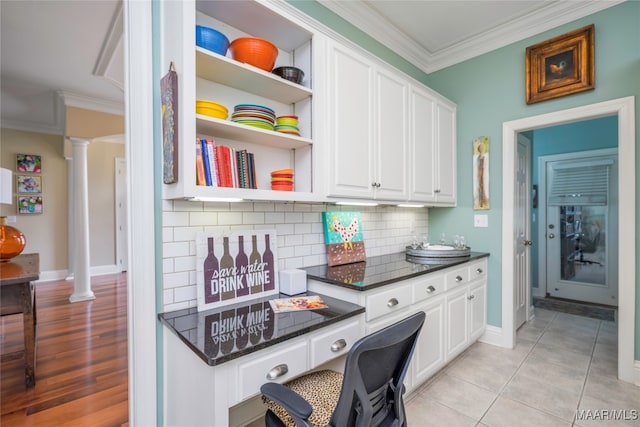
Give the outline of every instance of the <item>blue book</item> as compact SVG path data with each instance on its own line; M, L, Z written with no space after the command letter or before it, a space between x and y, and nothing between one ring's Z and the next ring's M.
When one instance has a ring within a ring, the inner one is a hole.
M209 159L209 154L207 144L207 139L201 139L202 153L204 166L205 170L205 174L206 182L207 186L212 186L212 176Z

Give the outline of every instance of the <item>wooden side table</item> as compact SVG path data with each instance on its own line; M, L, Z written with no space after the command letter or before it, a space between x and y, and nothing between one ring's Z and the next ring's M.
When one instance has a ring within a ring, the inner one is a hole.
M25 357L25 379L26 387L31 389L35 384L35 358L36 336L36 294L33 282L39 278L39 254L22 254L6 262L0 262L0 316L23 313Z

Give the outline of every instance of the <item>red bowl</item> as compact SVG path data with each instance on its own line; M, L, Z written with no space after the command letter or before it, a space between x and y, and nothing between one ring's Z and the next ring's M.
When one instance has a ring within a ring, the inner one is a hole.
M228 46L234 60L241 62L246 63L267 71L272 70L278 55L278 49L274 44L267 40L255 37L241 37L236 39Z

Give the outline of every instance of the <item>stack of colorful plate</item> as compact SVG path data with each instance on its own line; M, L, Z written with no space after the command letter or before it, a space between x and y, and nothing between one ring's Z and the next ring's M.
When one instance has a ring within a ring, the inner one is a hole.
M298 116L292 115L288 116L281 116L277 117L276 121L275 130L279 132L296 135L300 135L298 124Z
M196 100L196 113L225 120L227 119L228 115L228 111L227 107L221 104L212 101L202 100Z
M271 172L271 186L272 190L289 191L293 191L294 183L294 173L293 169L279 169Z
M268 107L254 104L240 104L235 106L234 111L230 119L235 122L260 128L268 130L274 130L275 118L275 114L274 110Z

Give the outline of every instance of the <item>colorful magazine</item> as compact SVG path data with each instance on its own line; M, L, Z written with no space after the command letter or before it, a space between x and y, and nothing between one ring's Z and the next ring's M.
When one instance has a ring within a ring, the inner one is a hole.
M304 296L270 300L270 303L275 313L294 311L319 309L328 307L324 302L320 296L314 295L316 296Z

